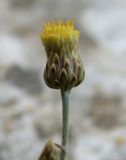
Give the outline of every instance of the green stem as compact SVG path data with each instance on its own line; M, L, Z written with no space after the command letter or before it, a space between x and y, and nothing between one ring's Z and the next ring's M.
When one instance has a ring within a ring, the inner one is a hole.
M61 90L62 101L63 111L63 123L62 138L62 145L65 149L66 150L62 150L61 156L61 160L65 160L66 158L67 151L68 145L67 147L68 143L69 128L69 91L67 91Z

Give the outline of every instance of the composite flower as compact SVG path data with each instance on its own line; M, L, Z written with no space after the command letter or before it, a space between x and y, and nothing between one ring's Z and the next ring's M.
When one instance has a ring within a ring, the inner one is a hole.
M74 28L74 25L72 21L68 21L64 22L63 21L60 21L56 22L50 22L44 25L43 30L40 35L40 37L45 49L47 57L47 63L44 72L44 78L47 85L52 88L56 89L69 90L73 87L77 86L78 85L83 81L84 77L84 69L78 51L78 46L79 34L80 34L78 30Z

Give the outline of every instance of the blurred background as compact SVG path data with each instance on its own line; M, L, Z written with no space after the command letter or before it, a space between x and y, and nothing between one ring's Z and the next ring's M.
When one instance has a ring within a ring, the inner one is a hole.
M61 140L62 112L60 91L51 89L46 86L43 79L43 72L46 61L46 57L45 52L40 40L40 33L42 29L42 24L50 20L65 19L71 19L75 22L76 28L80 30L81 36L80 35L79 49L85 68L86 74L84 83L73 89L70 98L70 129L69 152L69 160L126 160L126 1L124 0L49 0L0 0L0 160L37 160L42 150L44 145L49 139L53 139L53 141L60 144Z

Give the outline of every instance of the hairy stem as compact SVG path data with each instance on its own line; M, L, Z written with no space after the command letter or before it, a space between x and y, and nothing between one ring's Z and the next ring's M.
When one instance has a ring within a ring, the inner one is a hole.
M65 149L66 150L62 150L61 156L61 160L66 160L67 153L68 143L69 128L69 91L67 91L61 90L62 101L63 111L63 122L62 137L62 145Z

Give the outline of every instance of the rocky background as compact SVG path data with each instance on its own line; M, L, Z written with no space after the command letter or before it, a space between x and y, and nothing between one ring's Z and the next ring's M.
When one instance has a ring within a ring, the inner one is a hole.
M0 160L37 160L45 143L50 139L57 143L61 143L62 110L60 92L56 90L49 89L45 84L43 78L43 70L46 62L46 58L43 46L41 44L39 35L42 28L42 24L46 21L54 19L65 19L69 18L74 20L77 28L80 30L81 34L79 46L81 56L83 60L86 72L85 81L78 87L72 90L70 106L70 131L69 160L126 160L126 0L120 0L46 0L1 0L0 3Z

